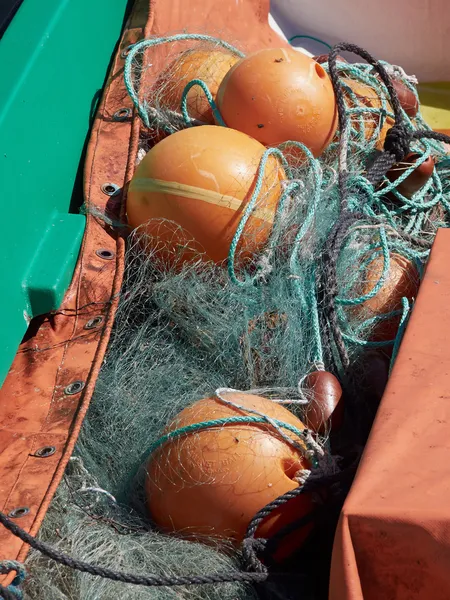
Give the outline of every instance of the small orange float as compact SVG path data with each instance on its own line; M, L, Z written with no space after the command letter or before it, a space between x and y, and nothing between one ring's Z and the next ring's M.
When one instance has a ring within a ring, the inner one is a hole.
M399 184L396 189L405 197L410 198L424 187L432 175L434 170L435 165L433 157L430 156L412 171L404 181ZM409 153L402 162L395 165L392 168L386 175L388 179L392 182L396 181L401 176L405 170L410 168L420 158L420 154Z
M224 425L202 429L168 441L155 451L149 459L146 486L148 504L152 518L163 531L179 533L186 536L212 536L218 538L229 538L238 543L244 538L249 523L259 510L279 496L299 486L295 478L299 471L310 467L300 451L282 438L270 424L261 423ZM244 409L233 408L216 398L205 398L183 410L169 426L167 432L201 422L225 418L248 415ZM310 512L312 505L311 496L301 494L270 514L258 528L257 537L269 538L282 528ZM303 430L305 425L285 408L265 398L241 392L227 392L223 398L248 409L256 410L267 416ZM309 525L295 534L295 548L299 547L310 530ZM304 447L304 441L294 433L284 430L291 439Z
M219 86L225 75L240 58L232 53L218 50L214 51L200 50L191 50L181 54L165 71L157 84L163 86L163 101L169 109L180 112L183 92L186 85L194 79L202 80L207 86L215 101ZM210 124L214 124L214 119L211 107L202 89L198 86L193 86L187 94L187 103L188 113L191 118Z
M227 257L230 245L243 213L253 193L260 161L266 149L263 145L245 134L228 128L208 125L189 128L175 133L161 141L148 152L138 167L130 184L127 197L127 213L130 226L136 228L152 219L173 221L191 234L197 244L197 250L203 250L208 258L220 263ZM275 213L281 193L281 182L286 174L276 158L270 156L267 162L258 203L247 222L237 250L242 256L255 253L265 244L270 234ZM174 256L182 252L172 230L161 228L159 236L154 245L164 243ZM153 229L148 224L146 228L151 236Z
M393 78L391 80L394 88L396 91L400 104L405 112L410 118L414 118L417 114L419 109L419 103L417 98L415 94L409 89L405 83L399 79Z
M273 146L289 140L300 142L307 146L315 156L319 156L333 138L337 125L337 113L334 93L331 81L321 65L306 55L289 49L271 49L262 50L242 59L233 66L222 81L217 96L217 102L221 115L227 125L251 135L265 145Z
M311 392L310 402L306 409L304 419L307 426L316 432L323 433L329 429L336 430L341 427L343 419L343 411L344 407L342 399L342 389L338 380L332 373L325 371L313 371L307 375L303 383L303 387Z

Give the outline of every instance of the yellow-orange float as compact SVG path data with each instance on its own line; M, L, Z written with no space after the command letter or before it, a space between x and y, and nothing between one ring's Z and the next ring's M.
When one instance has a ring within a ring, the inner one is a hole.
M142 225L152 236L156 228L148 220L170 220L182 227L194 240L195 250L204 251L204 257L219 263L226 259L233 237L254 190L259 164L266 149L263 145L245 134L228 128L215 126L200 126L182 130L164 139L150 150L139 165L129 187L127 199L127 211L128 221L132 229ZM270 156L267 161L257 205L249 218L237 250L242 255L253 254L262 248L269 237L281 192L281 182L286 176L276 157ZM182 248L173 230L160 228L155 248L163 243L172 256L179 256L181 252L190 257L188 250Z
M259 510L279 496L298 487L297 474L310 466L300 451L279 436L272 426L267 423L229 424L202 429L167 441L152 454L147 467L146 493L151 516L163 531L174 532L190 537L209 536L242 541L249 523ZM200 400L181 412L167 428L166 433L200 422L246 415L246 411L231 407L214 397ZM312 501L309 495L301 494L273 512L258 528L257 536L267 538L311 510ZM268 416L303 430L304 424L285 408L265 398L241 392L227 392L224 398L246 408L256 410ZM309 525L296 533L294 547L301 545L310 529ZM288 437L300 445L304 445L304 439L286 430ZM290 542L283 551L294 549Z

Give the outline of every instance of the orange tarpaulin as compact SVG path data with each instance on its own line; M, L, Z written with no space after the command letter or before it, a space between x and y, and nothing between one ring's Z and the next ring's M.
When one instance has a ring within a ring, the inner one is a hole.
M450 230L439 231L412 316L355 481L343 510L335 540L330 587L330 600L447 600L450 596L450 509L448 503L450 480L450 359L447 348L450 337ZM0 397L9 410L0 415L3 458L0 462L1 508L5 513L15 507L30 506L30 511L19 524L35 535L41 523L70 456L86 412L110 332L123 266L123 240L115 238L108 229L91 215L76 275L62 307L68 310L43 322L24 342ZM100 188L105 181L126 182L133 172L140 123L135 116L134 123L111 121L111 115L120 108L132 106L122 81L124 58L122 52L143 35L173 33L184 29L214 34L240 44L246 51L265 46L278 46L283 43L268 25L269 0L197 0L190 4L184 0L151 0L143 0L132 16L116 56L93 131L85 173L85 198L101 208L106 204ZM0 558L24 560L27 548L4 529L0 533ZM100 314L107 325L88 340L84 338L86 321ZM81 395L65 396L64 388L77 379L87 383ZM36 457L34 451L48 444L57 449L47 463ZM39 369L42 381L38 412L33 371ZM104 247L112 252L116 260L106 263L95 252ZM53 346L46 355L29 351L36 342ZM91 284L103 280L103 287Z
M98 219L88 213L85 235L75 275L59 311L35 321L19 349L15 360L0 392L0 403L4 408L0 415L0 508L6 515L23 506L28 510L20 519L20 526L34 535L38 532L74 447L93 392L111 330L121 282L123 267L124 240ZM127 47L144 37L178 32L183 29L216 35L232 41L238 40L246 51L266 46L277 46L285 44L268 25L269 0L203 0L192 3L181 0L138 0L134 6L115 56L92 131L85 165L84 188L86 202L104 210L108 199L102 191L102 184L113 181L121 187L133 176L140 124L138 116L134 114L133 121L112 119L117 110L132 107L122 78ZM29 548L4 528L0 528L0 560L10 559L24 560ZM158 65L163 69L169 48L160 48L152 74L156 78ZM74 394L66 393L67 387L74 382L81 382L81 388ZM100 318L100 326L86 330L86 323L94 318ZM53 453L44 459L38 453L47 446ZM13 577L0 575L0 583L7 586ZM107 260L102 257L102 249L110 253Z
M343 509L335 539L330 586L330 600L448 600L450 596L450 354L450 231L442 228L437 235L415 305L390 379L383 398L354 483Z

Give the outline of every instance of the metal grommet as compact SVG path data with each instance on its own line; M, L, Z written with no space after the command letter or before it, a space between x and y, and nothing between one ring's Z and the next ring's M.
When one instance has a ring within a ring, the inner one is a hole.
M52 446L45 446L40 448L31 456L33 456L41 458L46 458L52 456L56 451L56 447Z
M115 254L114 252L104 248L103 248L96 250L96 255L105 260L111 260L114 258Z
M67 395L73 395L77 394L81 392L85 386L85 384L83 381L77 380L68 385L63 392Z
M9 512L7 516L14 519L16 518L20 518L26 515L31 511L28 507L19 507L15 509L14 509Z
M92 318L85 324L84 329L91 330L89 329L94 329L100 325L103 321L103 316L97 316Z
M101 187L102 192L109 196L112 196L117 193L120 188L119 186L115 184L110 182L105 182Z
M120 57L122 58L126 58L128 55L130 51L133 47L134 45L132 44L128 46L121 52Z
M127 108L121 108L114 113L113 118L114 121L124 121L131 116L131 109Z

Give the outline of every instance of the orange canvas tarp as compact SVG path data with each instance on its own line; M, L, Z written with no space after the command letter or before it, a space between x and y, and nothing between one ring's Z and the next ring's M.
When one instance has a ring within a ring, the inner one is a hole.
M38 532L74 447L90 402L109 338L119 297L124 263L124 240L98 218L88 212L86 230L75 275L59 311L34 322L19 349L10 371L0 392L0 404L3 408L0 417L0 509L7 514L23 507L28 511L17 519L17 524L34 535ZM138 0L134 6L116 53L91 134L85 165L84 190L87 205L94 205L97 211L106 210L109 199L101 189L105 183L112 182L120 187L124 186L134 172L140 126L139 119L135 113L132 119L118 120L113 116L118 110L133 107L124 85L123 72L127 47L144 37L178 32L184 29L220 36L238 43L246 51L285 43L268 25L269 0L205 0L189 3L183 0ZM24 560L29 548L4 528L0 528L0 560ZM160 47L150 76L157 77L159 68L163 68L170 48ZM85 386L73 395L65 392L73 382L81 382ZM0 576L0 584L8 585L14 575ZM93 318L99 323L93 328L85 327ZM51 449L51 454L45 457L38 454L44 449ZM107 259L101 257L103 249L110 253Z
M335 540L330 587L330 600L448 600L450 596L450 433L450 231L442 228L437 234L419 293L390 379L383 398L353 486L343 508Z

